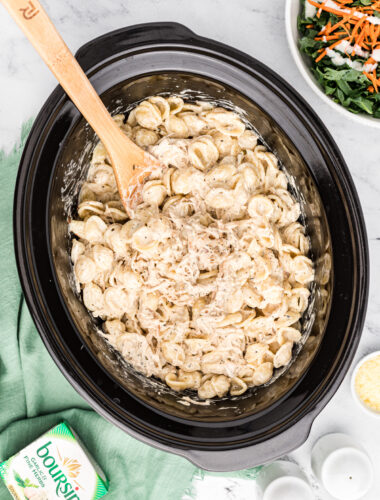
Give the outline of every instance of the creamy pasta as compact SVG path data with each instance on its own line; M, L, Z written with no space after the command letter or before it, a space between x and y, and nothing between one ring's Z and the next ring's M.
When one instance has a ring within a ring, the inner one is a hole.
M142 199L129 220L120 201L114 176L103 145L99 143L95 148L87 178L79 193L78 220L72 220L69 227L74 236L71 255L77 286L86 307L93 315L103 320L104 334L112 346L137 370L145 375L158 377L174 390L195 389L201 399L240 395L250 387L269 383L275 369L286 365L291 361L293 345L301 339L299 321L308 304L309 285L314 279L313 263L308 256L309 242L300 219L300 206L289 191L287 177L279 167L276 157L259 144L257 135L247 127L236 113L206 102L189 103L176 96L166 98L156 96L143 101L129 113L127 118L120 114L114 118L126 135L159 159L165 168L152 174L143 187Z

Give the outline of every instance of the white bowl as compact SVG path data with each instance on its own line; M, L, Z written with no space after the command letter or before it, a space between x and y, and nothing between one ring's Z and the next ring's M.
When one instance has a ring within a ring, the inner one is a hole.
M362 114L356 114L349 111L341 105L336 103L329 97L325 94L322 88L310 69L311 65L311 60L307 55L300 52L298 45L299 35L297 25L297 18L299 14L301 5L300 0L286 0L285 9L285 20L286 34L292 55L298 68L308 84L316 93L320 97L333 108L347 118L357 122L363 124L378 128L380 129L380 118L376 118Z
M279 499L284 500L312 500L314 497L312 490L305 475L297 464L284 460L277 460L263 467L256 481L256 484L261 494L260 497L263 500L275 500Z
M346 500L364 500L373 483L373 465L367 453L364 449L361 444L356 442L351 436L340 433L332 433L321 437L314 446L311 453L311 465L313 473L318 480L331 497L335 499Z
M374 417L380 418L380 412L375 411L370 408L362 401L357 393L355 386L355 380L359 369L367 360L372 359L380 355L380 351L376 351L364 357L358 362L353 371L351 378L351 389L352 395L356 403L368 414Z

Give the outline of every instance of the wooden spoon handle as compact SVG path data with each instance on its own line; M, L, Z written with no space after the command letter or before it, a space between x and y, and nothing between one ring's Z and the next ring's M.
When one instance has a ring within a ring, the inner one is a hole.
M112 149L113 145L117 144L121 136L125 145L126 136L119 130L88 79L78 63L57 31L38 0L0 0L28 38L79 110L99 136L107 149ZM137 147L131 142L132 147Z

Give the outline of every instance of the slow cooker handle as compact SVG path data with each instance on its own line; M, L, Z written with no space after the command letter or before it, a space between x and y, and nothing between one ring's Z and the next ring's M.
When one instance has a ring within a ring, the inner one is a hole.
M117 54L119 58L123 52L127 52L134 47L141 45L160 43L188 43L200 38L193 32L182 24L171 22L156 22L135 25L119 29L101 36L81 46L75 54L75 56L84 71L88 71L99 64L103 65L108 58L112 58Z
M281 457L286 454L302 445L308 438L315 415L312 411L300 421L282 433L272 438L255 445L235 450L219 451L215 452L211 451L195 450L179 450L176 452L186 458L194 464L199 467L206 470L216 472L228 472L250 468L265 464L268 460L267 457L271 456L274 460Z

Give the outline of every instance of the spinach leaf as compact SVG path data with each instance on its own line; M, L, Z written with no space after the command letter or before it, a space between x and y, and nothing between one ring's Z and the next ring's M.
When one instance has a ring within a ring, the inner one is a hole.
M344 93L339 89L338 88L336 94L341 104L344 105L346 101L346 99Z
M353 93L353 91L349 84L346 80L340 79L341 80L337 80L337 85L342 92L347 96L351 96Z
M369 114L373 114L373 102L370 100L363 97L359 97L351 99L351 102L355 104L364 111Z
M316 49L318 49L320 42L317 41L312 38L311 38L304 37L299 40L299 46L302 51L304 51L309 48Z
M331 95L335 93L336 88L334 87L328 86L327 83L324 87L324 88L326 95Z
M359 71L352 69L348 69L336 70L332 68L326 68L324 73L324 77L328 80L338 81L342 80L346 82L358 82L363 83L364 81L368 81L365 75Z

